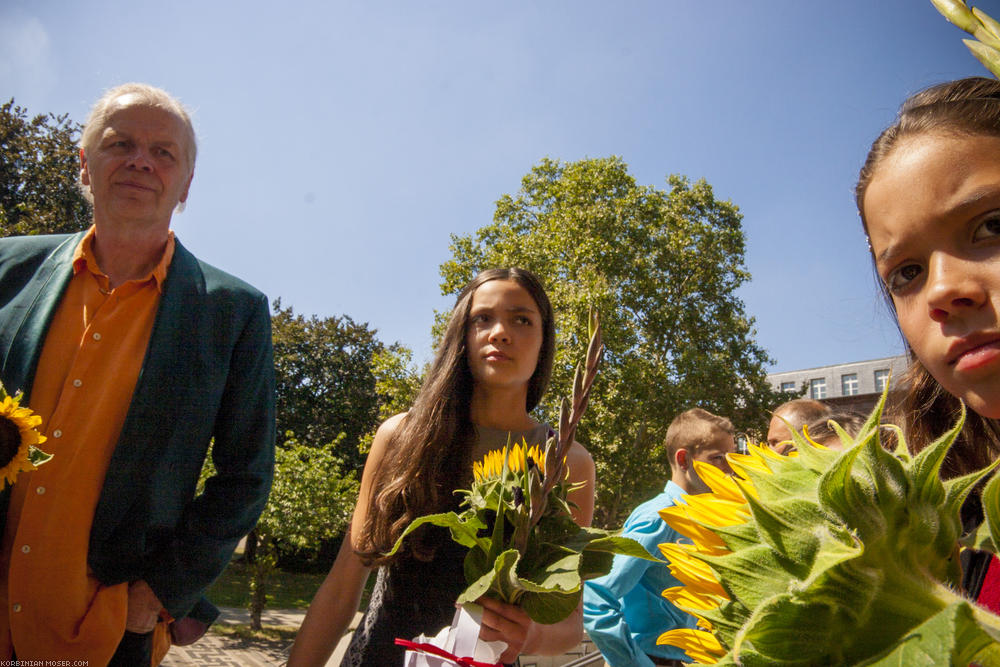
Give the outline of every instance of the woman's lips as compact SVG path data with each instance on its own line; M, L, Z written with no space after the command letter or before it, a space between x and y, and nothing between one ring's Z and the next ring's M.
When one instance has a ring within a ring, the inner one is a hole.
M948 355L955 370L962 371L973 370L994 361L1000 357L1000 336L995 336L981 341L975 340L969 341L956 345L957 349Z

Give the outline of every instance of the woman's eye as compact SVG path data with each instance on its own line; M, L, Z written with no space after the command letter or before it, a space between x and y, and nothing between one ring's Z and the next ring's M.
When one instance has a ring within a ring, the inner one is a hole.
M973 235L973 241L979 241L986 240L1000 236L1000 212L994 212L986 219L978 225Z
M922 268L917 264L909 264L900 267L891 272L885 281L890 293L894 293L903 290L922 273Z

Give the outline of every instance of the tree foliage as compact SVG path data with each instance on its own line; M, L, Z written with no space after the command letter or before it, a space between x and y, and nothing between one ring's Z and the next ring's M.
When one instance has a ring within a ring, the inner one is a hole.
M758 430L777 399L765 378L766 352L755 343L753 325L735 291L750 278L744 266L744 238L737 206L716 199L709 183L669 175L667 191L637 184L620 157L566 163L545 159L523 178L519 193L500 197L492 223L469 236L452 236L452 258L441 266L443 294L455 294L482 269L517 265L535 272L546 285L557 314L558 347L552 385L540 409L543 417L556 424L558 399L570 394L573 369L587 346L587 311L592 305L601 312L607 356L578 437L592 452L598 469L597 523L616 525L631 508L661 488L670 471L661 443L670 420L680 412L696 405L732 419L738 430Z
M251 576L249 582L252 626L259 631L261 611L265 608L269 581L277 566L279 554L282 550L315 548L324 541L332 540L345 531L358 494L358 482L356 472L347 470L343 460L333 453L332 449L307 446L292 438L277 449L273 484L268 502L255 528L248 537L248 553L252 550L253 558L248 560ZM202 482L215 472L210 458L202 470Z
M70 121L67 115L43 114L29 119L25 109L14 104L14 99L0 105L0 236L76 232L87 228L91 222L91 206L77 187L79 156L77 142L80 126Z

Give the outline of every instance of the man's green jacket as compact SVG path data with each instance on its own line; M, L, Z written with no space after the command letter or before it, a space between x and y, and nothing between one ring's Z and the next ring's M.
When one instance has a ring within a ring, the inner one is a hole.
M107 585L144 578L173 617L186 616L225 567L238 541L254 526L265 505L273 474L275 427L275 391L269 309L266 297L249 285L195 258L177 241L143 364L120 436L111 460L95 512L87 560L99 581ZM0 238L0 378L9 392L22 391L29 407L32 384L49 323L72 275L72 256L82 234ZM216 472L196 498L197 481L210 444ZM7 515L4 498L0 522Z

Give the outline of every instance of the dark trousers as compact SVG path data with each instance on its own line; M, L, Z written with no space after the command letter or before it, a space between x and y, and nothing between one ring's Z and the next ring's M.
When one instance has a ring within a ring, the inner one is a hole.
M108 664L108 667L150 667L152 656L153 632L139 634L126 631L114 655Z

